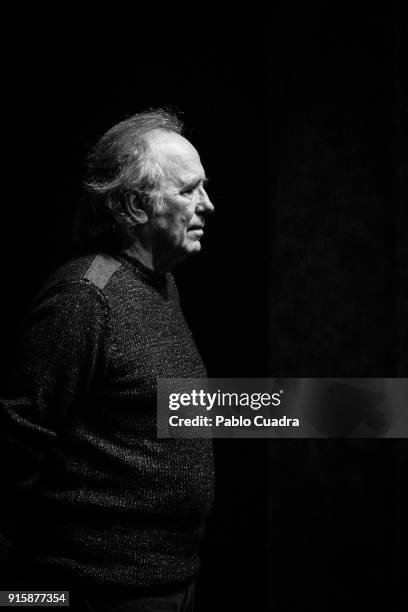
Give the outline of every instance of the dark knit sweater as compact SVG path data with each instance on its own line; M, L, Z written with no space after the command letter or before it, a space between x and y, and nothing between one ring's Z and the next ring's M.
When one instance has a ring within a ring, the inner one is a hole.
M30 457L30 465L23 468L19 491L29 491L30 503L36 503L35 542L29 545L36 562L64 569L90 586L107 585L151 587L184 581L196 573L199 565L198 546L203 535L204 520L212 504L213 490L213 454L210 440L176 439L156 439L156 377L204 377L205 370L180 308L176 286L171 274L158 274L133 261L103 253L74 259L51 277L36 300L25 324L18 398L4 402L2 408L2 434L15 441L18 458Z

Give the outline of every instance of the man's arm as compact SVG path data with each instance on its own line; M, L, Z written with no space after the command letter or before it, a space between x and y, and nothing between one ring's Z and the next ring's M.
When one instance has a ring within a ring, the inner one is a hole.
M43 456L50 447L58 442L58 434L70 417L70 409L88 390L98 369L103 367L106 336L109 330L108 306L102 293L86 279L62 282L45 292L26 318L23 332L15 383L15 391L12 397L0 400L0 441L2 457L0 479L3 499L15 501L21 494L35 485ZM9 506L8 518L13 522L13 516L10 512L13 508L12 502Z

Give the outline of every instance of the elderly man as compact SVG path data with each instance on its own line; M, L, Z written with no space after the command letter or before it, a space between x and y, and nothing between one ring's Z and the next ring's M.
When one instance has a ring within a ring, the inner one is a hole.
M176 285L169 270L183 259L200 251L206 216L214 210L205 189L206 176L196 149L181 134L181 124L175 116L159 110L137 114L113 127L101 138L89 157L86 184L88 195L80 209L76 231L85 253L67 263L50 278L35 301L25 323L19 373L19 397L2 403L2 428L21 468L16 492L21 500L28 500L29 528L21 532L14 550L16 585L28 589L73 589L73 603L91 609L168 610L192 610L194 577L199 567L198 548L213 495L213 458L210 440L156 439L156 381L158 377L204 377L206 372L180 308Z

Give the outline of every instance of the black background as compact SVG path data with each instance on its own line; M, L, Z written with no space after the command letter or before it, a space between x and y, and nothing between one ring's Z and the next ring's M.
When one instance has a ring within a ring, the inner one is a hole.
M3 354L13 349L15 328L29 302L49 273L72 254L70 225L80 196L84 158L90 146L114 123L148 107L168 106L182 113L189 137L198 149L210 180L209 193L216 208L199 255L176 269L184 309L211 376L254 377L342 376L346 377L407 376L407 257L406 26L401 11L275 7L270 14L236 13L227 16L173 13L168 21L160 14L145 16L120 6L109 14L89 17L60 8L57 13L23 12L5 23L12 38L3 51L3 143L6 162L2 214ZM297 610L334 609L381 600L396 611L405 567L399 555L406 547L406 443L389 440L349 441L296 441L216 440L217 496L203 549L203 567L198 586L198 610Z

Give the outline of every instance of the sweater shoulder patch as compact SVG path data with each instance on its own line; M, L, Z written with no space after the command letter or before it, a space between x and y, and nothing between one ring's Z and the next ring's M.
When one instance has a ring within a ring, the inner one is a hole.
M116 271L121 265L121 263L108 254L103 253L96 255L83 277L91 282L100 289L103 289Z

